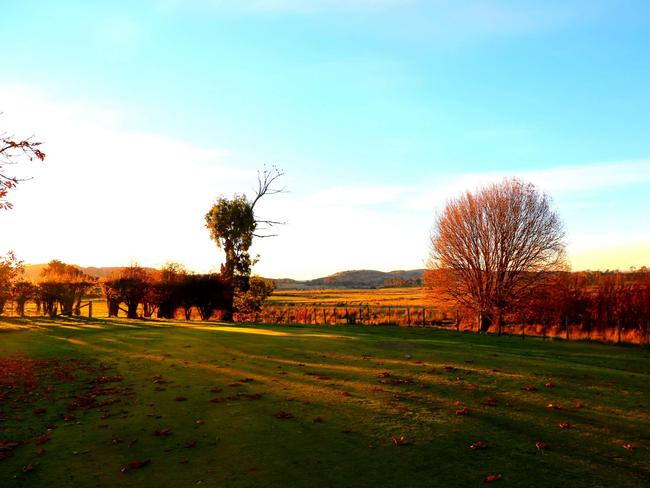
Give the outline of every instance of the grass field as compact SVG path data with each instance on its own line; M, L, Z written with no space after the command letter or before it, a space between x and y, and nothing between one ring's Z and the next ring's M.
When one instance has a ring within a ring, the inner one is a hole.
M270 302L297 304L313 304L324 305L347 304L389 305L414 306L432 306L431 301L426 296L424 288L420 287L409 287L403 288L361 289L339 289L305 290L276 290L269 298Z
M532 338L481 336L440 330L379 327L234 326L211 323L33 319L0 321L0 486L483 486L487 476L501 474L501 486L641 487L650 483L650 355L647 349L587 343L547 342Z

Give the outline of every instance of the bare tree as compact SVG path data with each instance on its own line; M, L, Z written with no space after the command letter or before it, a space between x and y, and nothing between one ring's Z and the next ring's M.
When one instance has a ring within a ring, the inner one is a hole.
M431 248L428 266L430 285L444 297L472 310L478 314L481 330L486 330L495 322L500 332L503 315L520 304L548 272L565 268L565 248L563 223L551 207L549 196L538 192L534 185L512 178L465 194L449 201L437 219L431 239Z

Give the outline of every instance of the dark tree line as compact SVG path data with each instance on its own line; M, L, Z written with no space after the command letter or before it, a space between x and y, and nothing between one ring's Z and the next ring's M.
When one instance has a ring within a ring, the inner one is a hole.
M142 310L142 317L149 318L155 314L158 318L173 319L178 310L182 310L186 319L190 319L192 309L196 309L203 320L208 320L215 312L228 309L233 299L233 288L230 282L220 274L194 274L186 272L180 265L170 264L159 270L151 271L135 265L126 268L114 275L102 280L102 285L108 304L109 316L117 316L121 305L125 305L128 318L138 318L138 311Z
M18 261L13 254L9 253L6 257L0 259L0 313L2 313L7 301L12 300L16 303L16 312L23 317L27 301L31 300L35 302L38 310L51 317L58 315L71 315L79 310L80 304L86 293L94 284L96 280L75 267L56 260L51 261L42 271L37 284L24 280L21 276L23 269L22 262Z
M637 271L623 272L616 271L560 273L549 275L522 306L519 312L527 322L576 328L585 332L622 332L637 331L644 337L650 326L650 272L645 267ZM513 315L510 320L517 320Z

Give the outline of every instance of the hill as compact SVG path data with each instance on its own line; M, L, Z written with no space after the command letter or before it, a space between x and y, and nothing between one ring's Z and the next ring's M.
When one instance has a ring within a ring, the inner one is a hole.
M424 269L417 269L415 270L400 270L385 272L374 270L354 270L338 272L331 275L310 280L273 279L278 289L315 289L338 288L356 288L367 289L388 287L421 286Z

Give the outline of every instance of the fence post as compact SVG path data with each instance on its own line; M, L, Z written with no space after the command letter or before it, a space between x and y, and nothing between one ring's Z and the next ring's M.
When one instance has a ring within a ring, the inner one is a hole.
M459 317L459 313L458 309L456 309L455 314L455 320L456 330L459 331L460 323Z
M545 342L546 338L547 321L545 318L543 321L543 339Z
M525 317L523 318L522 319L522 339L525 339L525 334L526 322L527 322Z
M410 327L411 323L410 312L410 307L407 307L407 325L409 325Z
M387 323L390 324L391 322L391 306L388 306L387 315L388 318Z
M91 318L92 318L92 312L93 302L91 301L89 301L88 308L88 317Z
M323 307L323 321L324 325L327 325L326 311L326 307Z
M619 317L617 320L617 344L620 344L621 342L621 320Z

